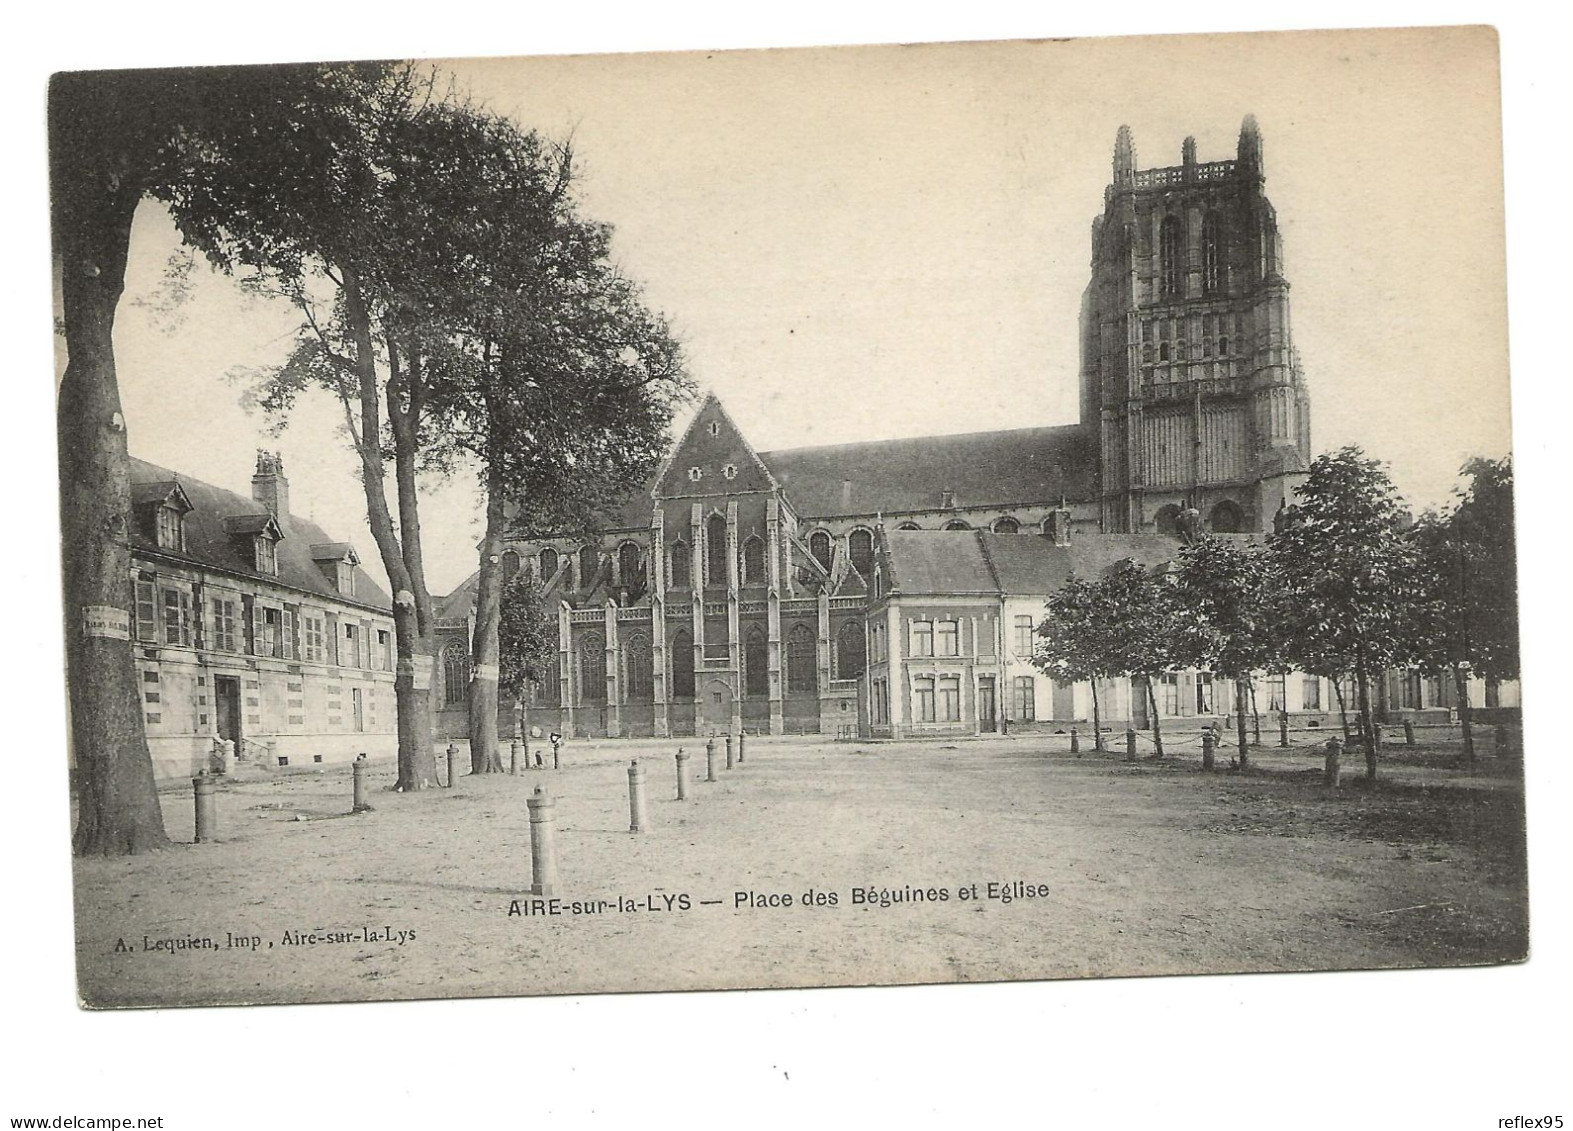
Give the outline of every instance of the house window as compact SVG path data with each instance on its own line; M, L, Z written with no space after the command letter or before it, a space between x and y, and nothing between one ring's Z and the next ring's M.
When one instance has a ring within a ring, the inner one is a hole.
M789 693L812 694L817 692L817 649L813 631L803 624L797 624L789 633L787 648L787 688Z
M138 639L154 643L158 642L157 617L157 589L154 582L149 579L138 578L135 583L135 605Z
M634 634L629 637L623 647L625 680L624 689L625 701L647 700L653 697L653 665L649 639L642 634Z
M344 623L344 649L341 659L341 665L364 668L368 666L368 658L365 653L366 643L360 625L355 623Z
M917 657L929 657L934 655L934 626L932 621L920 620L910 621L910 655Z
M1197 674L1195 684L1195 712L1199 715L1209 715L1214 713L1214 676L1210 673L1202 672Z
M830 536L825 531L814 532L809 541L809 546L812 557L826 570L830 570L832 553Z
M1302 689L1302 709L1309 711L1321 711L1321 680L1316 676L1308 675L1303 678Z
M671 547L670 554L671 586L685 588L691 585L691 556L689 547L683 540L678 540Z
M888 722L888 707L885 692L886 685L884 680L876 680L871 682L870 691L870 709L871 721L878 726Z
M1268 711L1281 714L1286 708L1286 683L1284 675L1278 674L1269 677L1267 682L1268 690Z
M237 608L235 599L214 597L211 602L212 608L213 631L212 648L221 651L234 652L239 650L236 629Z
M395 671L395 665L392 632L380 628L376 633L378 661L378 670L389 671Z
M1035 721L1035 678L1031 676L1019 676L1014 678L1013 691L1013 704L1016 721Z
M1484 691L1484 707L1488 709L1498 709L1501 705L1501 686L1499 681L1492 679L1487 679Z
M914 693L917 718L919 722L932 722L936 721L935 681L934 677L919 677L914 680Z
M309 662L323 662L326 654L326 623L323 615L306 613L302 617L302 659Z
M606 699L606 679L607 671L604 639L599 633L587 633L579 642L581 700L587 703L604 703Z
M1016 615L1014 619L1014 650L1018 657L1029 658L1034 654L1035 632L1035 623L1032 615Z
M756 535L752 535L745 540L742 553L743 561L743 582L750 585L764 584L766 579L765 562L765 543Z
M749 697L765 698L768 694L769 684L768 659L768 644L765 636L757 627L750 630L746 638L743 652L745 692Z
M1159 704L1160 714L1166 716L1177 716L1180 712L1180 704L1179 683L1177 673L1165 673L1159 677Z
M679 698L691 699L695 696L694 649L693 637L687 629L677 631L671 642L671 661L673 696Z
M723 586L729 583L727 564L728 532L726 519L721 514L713 514L708 520L706 526L706 570L708 583L713 586Z
M165 644L192 647L193 639L192 613L193 609L191 593L182 590L165 588L163 593Z
M269 575L277 575L278 569L275 541L266 535L258 535L255 539L255 566L258 572Z
M465 702L470 674L470 662L467 648L460 642L449 643L443 652L444 700L447 705L457 705Z
M937 655L948 657L959 655L959 622L952 620L941 620L936 623L937 630L935 642L935 651Z
M180 551L184 550L183 521L181 512L176 508L168 506L159 506L156 515L156 542L160 548Z
M874 562L872 533L866 529L857 529L851 533L848 544L851 563L863 577L867 578L871 573Z
M866 666L866 644L862 622L848 622L841 628L837 638L837 679L853 679L861 675Z
M961 719L960 676L943 676L938 679L938 712L940 721L955 722Z

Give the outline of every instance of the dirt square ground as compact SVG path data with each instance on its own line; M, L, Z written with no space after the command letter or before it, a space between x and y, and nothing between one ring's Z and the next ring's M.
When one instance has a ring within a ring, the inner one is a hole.
M702 741L570 743L560 770L460 778L455 789L395 795L391 763L372 766L371 812L352 816L349 767L221 782L216 840L134 858L76 861L79 994L91 1006L289 1002L678 989L934 982L1495 963L1523 958L1528 939L1521 779L1518 764L1484 756L1472 770L1449 745L1389 750L1374 790L1350 767L1341 791L1322 787L1318 747L1255 750L1252 773L1201 773L1195 741L1173 742L1166 760L1068 751L1061 735L940 742L860 743L749 739L745 761L707 784ZM543 784L555 799L559 913L532 901L527 796ZM646 770L650 828L630 834L627 766L635 757ZM194 829L188 788L163 794L170 837L189 842ZM693 756L690 801L675 801L674 752L680 744Z

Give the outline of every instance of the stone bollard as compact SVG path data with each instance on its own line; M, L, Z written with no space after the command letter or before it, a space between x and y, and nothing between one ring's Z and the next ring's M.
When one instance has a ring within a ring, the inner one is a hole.
M203 773L193 778L195 813L195 824L194 843L206 843L212 840L217 830L217 824L214 791L214 780Z
M1126 762L1137 762L1137 732L1132 728L1128 728L1126 732Z
M520 754L520 743L516 739L511 741L510 746L510 776L517 776L519 772Z
M1212 771L1215 767L1215 760L1216 738L1211 730L1203 731L1202 740L1202 767L1204 771Z
M1280 748L1288 748L1290 744L1289 741L1289 728L1287 714L1281 714L1279 721L1279 744Z
M1409 719L1404 719L1403 726L1406 746L1412 747L1416 745L1415 727L1413 721Z
M365 754L360 754L352 764L353 778L353 796L352 813L359 813L368 811L372 808L365 800L365 776L368 763L365 760Z
M629 787L630 833L642 833L648 825L645 801L645 775L636 758L630 764L628 771Z
M446 784L448 788L453 788L455 781L457 755L457 749L455 744L451 743L447 746L446 754L447 764L447 779Z
M558 884L555 845L554 800L547 794L545 785L539 785L527 802L529 812L532 871L531 894L543 897L553 897Z
M1334 735L1328 739L1325 745L1325 755L1323 779L1323 784L1333 788L1340 788L1340 783L1342 743L1338 736Z
M1079 753L1080 751L1078 730L1074 726L1070 731L1069 739L1070 745L1069 749L1071 753Z
M713 737L706 742L707 775L705 781L714 783L717 779L716 774L715 747L715 743Z
M223 739L220 744L220 755L222 762L221 772L225 774L232 772L236 763L236 745L233 739Z
M688 799L689 789L689 781L690 771L688 765L689 755L680 747L675 756L676 774L677 800L681 801Z
M745 740L745 733L740 730L738 734L738 747L737 762L741 765L744 760Z
M734 768L733 751L733 739L730 733L725 738L725 747L726 767L729 771Z

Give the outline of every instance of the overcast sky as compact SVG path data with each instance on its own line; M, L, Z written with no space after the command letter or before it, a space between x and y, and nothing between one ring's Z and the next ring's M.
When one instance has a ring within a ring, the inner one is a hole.
M1391 463L1399 486L1418 508L1444 501L1464 458L1510 451L1495 42L1486 31L1428 30L466 61L447 65L486 104L554 137L574 136L585 212L616 226L615 255L677 327L699 386L717 393L758 449L1062 423L1077 419L1077 313L1116 128L1131 125L1141 168L1177 164L1183 137L1196 136L1200 161L1233 158L1241 116L1254 112L1264 134L1267 186L1283 232L1295 331L1313 398L1313 443L1318 451L1353 442ZM375 558L336 405L306 403L276 441L227 372L279 360L296 323L290 311L241 297L229 280L207 274L175 320L155 308L160 274L178 240L166 216L146 205L137 216L126 299L117 322L117 352L133 453L197 477L246 492L258 445L282 449L296 507ZM469 479L435 491L423 511L430 585L446 593L473 569L479 515Z

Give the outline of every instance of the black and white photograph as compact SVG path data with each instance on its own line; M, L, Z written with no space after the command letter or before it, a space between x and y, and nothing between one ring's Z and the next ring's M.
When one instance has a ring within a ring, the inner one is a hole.
M1133 994L1224 995L1232 975L1315 998L1317 988L1451 977L1486 999L1542 957L1537 925L1568 893L1531 882L1536 762L1563 757L1553 664L1536 670L1524 524L1515 446L1501 36L1494 27L1461 26L381 59L58 69L48 77L47 142L60 556L55 724L58 803L29 850L70 869L59 899L82 1020L129 1035L150 1010L191 1030L278 1005L367 1035L320 1052L375 1059L382 1017L502 998L505 1060L551 1044L546 999L595 1000L613 1025L705 990L847 992L921 1012L965 982L1046 1005L1078 982L1123 1010ZM1359 1069L1362 1032L1336 1047L1274 1035L1304 1077ZM1224 1073L1241 1031L1174 1054ZM214 1065L316 1055L304 1046L215 1050ZM1543 1086L1464 1126L1505 1126ZM384 1064L459 1064L414 1043ZM46 438L30 473L52 497ZM1471 1021L1442 1043L1490 1041Z

